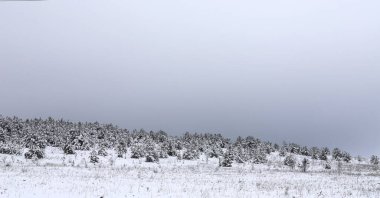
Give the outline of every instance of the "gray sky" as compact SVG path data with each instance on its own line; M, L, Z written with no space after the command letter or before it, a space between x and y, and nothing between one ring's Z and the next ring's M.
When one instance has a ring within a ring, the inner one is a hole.
M283 140L313 146L337 146L354 154L380 154L380 0L320 0L316 1L294 0L281 1L229 0L161 0L157 1L97 0L49 0L45 1L0 1L0 114L28 118L49 116L77 121L89 121L110 122L129 129L164 130L174 135L189 132L219 132L229 137L252 135L267 140L279 142Z

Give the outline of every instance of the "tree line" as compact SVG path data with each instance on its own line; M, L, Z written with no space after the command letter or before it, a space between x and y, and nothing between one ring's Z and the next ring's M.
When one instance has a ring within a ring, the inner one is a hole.
M166 158L169 156L175 156L182 160L194 160L199 158L202 153L211 158L222 158L221 166L229 167L233 163L265 163L267 160L267 155L273 152L278 152L280 156L286 156L286 163L292 164L290 154L295 154L309 157L314 159L327 161L330 154L334 160L344 161L348 164L351 160L351 155L347 152L343 151L337 147L332 150L326 147L319 148L303 146L293 143L284 143L280 145L249 136L244 138L239 136L235 141L224 137L220 134L200 133L191 133L187 132L180 136L172 136L163 131L146 131L143 129L130 131L112 124L101 124L97 122L72 122L61 119L56 120L50 117L46 119L37 118L33 119L21 119L17 117L4 117L0 116L0 153L9 154L20 155L23 148L29 149L24 155L27 159L36 158L42 158L45 156L44 149L49 146L62 148L63 152L68 155L73 154L79 150L91 150L91 161L95 163L98 161L98 156L108 156L107 149L116 149L118 157L127 157L127 150L131 153L128 157L135 158L144 158L148 162L158 162L160 158ZM379 161L377 156L371 156L371 163L375 164Z

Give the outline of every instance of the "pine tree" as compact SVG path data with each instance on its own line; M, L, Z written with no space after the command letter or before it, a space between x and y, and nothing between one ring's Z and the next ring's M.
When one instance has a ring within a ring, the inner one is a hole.
M152 143L148 143L147 147L146 148L146 162L158 162L159 160L159 154L156 149L154 144Z
M140 158L145 156L145 152L142 144L140 143L133 145L131 149L131 158Z
M306 172L307 169L309 164L309 160L305 158L302 160L302 163L300 167L302 171L302 172Z
M6 139L5 132L2 127L1 129L0 127L0 143L6 143Z
M320 152L318 147L312 147L310 151L311 153L311 158L314 159L318 159L319 157Z
M74 147L70 144L66 143L63 148L64 154L75 154Z
M344 160L347 164L348 163L351 161L351 155L347 152L343 152L342 155L343 162Z
M266 155L265 151L264 151L260 148L258 148L254 150L253 153L252 162L256 164L259 164L267 162Z
M325 160L325 162L328 158L327 157L328 154L329 156L330 152L328 148L327 147L323 147L325 148L322 148L319 155L319 159L321 160Z
M186 152L184 152L182 157L184 158L182 159L191 160L198 159L199 157L199 153L196 149L192 148L189 148L184 151Z
M125 142L124 141L120 141L117 147L117 155L120 159L121 158L127 153L127 146Z
M309 149L305 146L303 146L300 151L300 154L306 156L310 156L310 154Z
M338 159L342 158L342 153L340 149L338 148L334 148L332 152L332 158L336 160L340 160Z
M223 159L220 165L223 167L232 167L233 159L234 159L233 156L232 152L231 152L228 150L225 154L224 152Z
M104 156L108 156L108 154L104 146L100 146L102 147L98 150L98 155L101 156L106 157Z
M379 160L378 156L372 155L370 159L370 163L374 165L378 165L379 164Z
M284 165L291 167L291 169L295 169L294 168L296 164L296 160L293 155L289 155L285 157L284 161Z
M100 162L99 161L99 156L98 158L97 153L94 149L90 154L90 162L95 164L96 163Z

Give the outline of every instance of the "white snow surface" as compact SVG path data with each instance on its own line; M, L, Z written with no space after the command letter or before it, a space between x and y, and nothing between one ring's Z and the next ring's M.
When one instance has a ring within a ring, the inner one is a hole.
M359 162L355 160L351 163L343 163L342 171L338 171L337 163L332 163L332 170L324 170L324 161L316 160L310 160L310 166L305 174L298 168L292 169L283 165L283 157L279 157L278 153L273 153L268 156L268 163L262 164L255 164L247 163L243 164L233 163L233 167L218 167L218 159L212 158L207 159L202 155L199 160L178 160L174 157L160 159L159 163L146 163L145 159L117 158L116 151L108 150L109 156L100 157L100 163L92 164L89 159L90 151L79 151L74 155L64 155L62 149L49 147L46 150L46 158L39 160L26 160L23 155L15 156L0 154L0 197L49 197L53 198L82 197L171 197L301 197L324 197L329 198L340 197L380 197L380 172L378 167L371 165L366 161ZM303 156L296 156L299 162Z

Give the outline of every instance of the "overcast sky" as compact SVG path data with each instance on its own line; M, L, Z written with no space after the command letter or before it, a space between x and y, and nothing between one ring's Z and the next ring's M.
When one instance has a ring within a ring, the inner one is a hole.
M18 116L23 118L46 117L62 118L73 121L98 121L104 123L113 123L128 129L164 130L173 135L181 134L187 131L221 133L232 138L251 135L263 139L281 143L283 140L311 146L337 146L354 154L380 154L380 0L316 0L312 1L298 0L277 1L269 0L154 0L149 1L107 0L49 0L45 1L0 1L0 113L4 116Z

